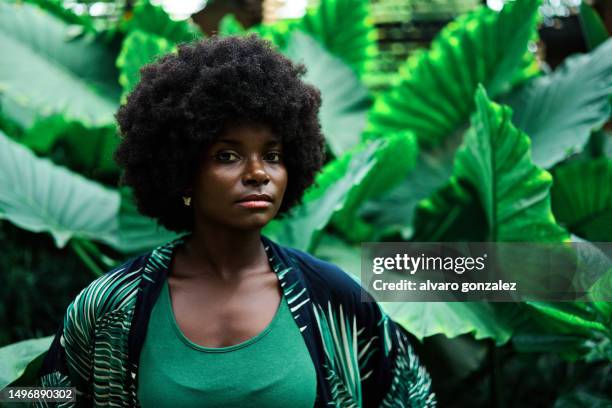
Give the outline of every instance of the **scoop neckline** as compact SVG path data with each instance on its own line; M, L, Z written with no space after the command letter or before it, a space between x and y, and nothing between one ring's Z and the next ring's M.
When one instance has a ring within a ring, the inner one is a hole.
M258 334L243 342L234 345L223 347L208 347L200 345L187 338L180 328L176 320L173 308L172 307L171 296L167 279L165 279L162 289L167 317L176 334L183 343L195 350L210 353L222 353L234 351L251 345L257 342L266 336L271 331L272 327L276 325L280 315L281 310L285 303L285 298L284 293L281 289L281 298L273 318L267 326Z

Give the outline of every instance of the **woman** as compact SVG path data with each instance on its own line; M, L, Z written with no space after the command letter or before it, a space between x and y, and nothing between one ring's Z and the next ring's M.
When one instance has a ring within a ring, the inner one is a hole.
M76 386L79 403L90 405L212 407L356 407L435 406L429 376L413 354L405 332L382 312L375 302L361 302L361 286L339 268L295 249L281 246L260 234L263 227L301 202L305 189L311 185L324 160L324 142L318 119L320 92L300 79L306 68L294 64L255 36L214 38L179 46L178 53L167 55L142 69L142 78L117 115L123 139L114 156L124 169L123 182L132 187L139 211L171 230L188 234L133 259L94 281L73 300L41 370L42 386Z

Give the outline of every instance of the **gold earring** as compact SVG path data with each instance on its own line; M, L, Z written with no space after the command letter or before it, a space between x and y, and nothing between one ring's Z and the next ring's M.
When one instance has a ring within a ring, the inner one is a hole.
M189 196L183 196L182 199L183 197L184 205L188 207L189 207L191 203L191 197Z

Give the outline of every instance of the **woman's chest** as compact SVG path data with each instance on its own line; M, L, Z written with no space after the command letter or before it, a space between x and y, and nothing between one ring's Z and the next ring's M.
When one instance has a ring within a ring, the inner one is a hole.
M187 282L168 279L168 286L172 311L176 324L185 337L200 346L215 348L232 346L247 341L264 331L273 320L277 312L281 298L281 292L277 277L272 273L256 276L231 284L217 282L213 281Z

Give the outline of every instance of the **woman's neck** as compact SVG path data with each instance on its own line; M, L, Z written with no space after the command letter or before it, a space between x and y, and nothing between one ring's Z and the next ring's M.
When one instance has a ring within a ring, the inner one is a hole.
M188 274L194 277L207 277L228 280L244 277L249 274L261 272L264 268L268 270L268 263L267 256L262 244L260 230L249 230L215 229L197 228L187 238L183 249L180 254L183 264L188 266Z

